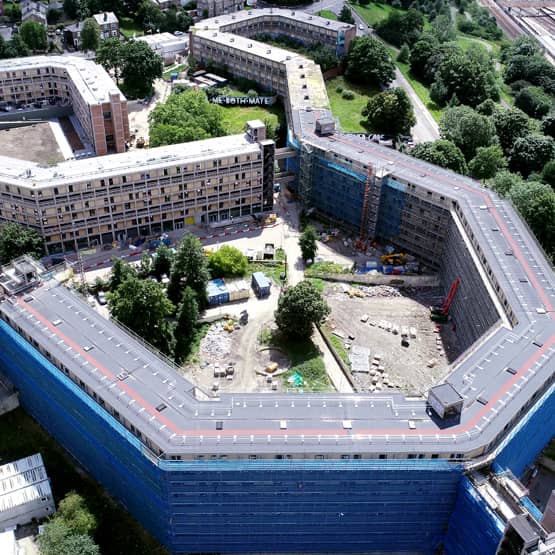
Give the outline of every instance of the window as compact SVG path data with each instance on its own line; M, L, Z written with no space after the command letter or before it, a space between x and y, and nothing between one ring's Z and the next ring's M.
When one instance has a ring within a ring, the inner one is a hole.
M106 111L108 112L103 112L103 118L106 119L111 119L112 113L111 115L111 111Z

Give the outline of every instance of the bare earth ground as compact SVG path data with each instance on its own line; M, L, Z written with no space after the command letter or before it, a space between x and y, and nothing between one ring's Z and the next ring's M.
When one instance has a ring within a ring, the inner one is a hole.
M456 346L456 337L449 325L442 325L439 332L434 331L439 327L429 319L429 306L438 302L440 298L438 290L415 290L405 291L394 297L349 297L339 285L327 286L324 295L332 310L328 323L345 337L344 342L349 350L355 345L370 349L370 363L375 355L380 355L384 373L388 375L389 386L412 395L421 395L426 393L429 387L440 382L449 372L448 366L460 353ZM409 347L401 347L401 334L396 335L379 327L380 322L387 322L404 327L416 329L416 338L411 338ZM354 373L353 376L361 390L369 390L372 380L370 374ZM369 315L366 323L361 322L362 315ZM427 367L433 358L433 367ZM348 340L349 335L355 339Z
M65 160L59 148L55 137L48 122L45 122L23 127L0 130L0 152L5 156L12 157L23 160L27 160L41 164L47 165L51 165Z

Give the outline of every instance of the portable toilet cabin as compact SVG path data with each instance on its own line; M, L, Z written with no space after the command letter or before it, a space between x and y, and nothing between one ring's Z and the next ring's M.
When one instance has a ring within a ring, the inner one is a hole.
M248 299L249 298L250 290L247 280L239 279L241 280L224 280L225 285L227 289L229 296L229 302L231 302Z
M270 290L271 284L270 282L263 272L256 272L252 274L252 280L251 284L254 290L256 295L260 298L270 296Z
M207 288L207 292L208 300L210 306L215 306L229 302L229 293L225 284L222 279L215 279L208 282Z

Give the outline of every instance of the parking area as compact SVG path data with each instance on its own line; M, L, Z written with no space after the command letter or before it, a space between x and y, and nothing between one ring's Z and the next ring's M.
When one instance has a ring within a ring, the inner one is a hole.
M329 330L342 344L347 354L356 353L358 362L353 366L362 370L351 373L359 391L399 390L411 395L425 395L430 386L443 380L448 373L448 366L459 354L456 337L449 325L439 326L430 320L429 306L437 303L441 298L439 290L432 288L414 289L399 289L387 286L360 287L355 289L342 284L326 285L324 296L332 310L327 324ZM407 342L402 346L402 337L406 332Z

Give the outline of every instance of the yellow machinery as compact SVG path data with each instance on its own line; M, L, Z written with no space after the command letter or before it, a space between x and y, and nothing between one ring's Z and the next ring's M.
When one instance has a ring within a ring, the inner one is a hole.
M386 265L401 266L405 264L407 260L407 255L403 253L392 253L394 254L389 254L381 256L381 260L382 264Z

